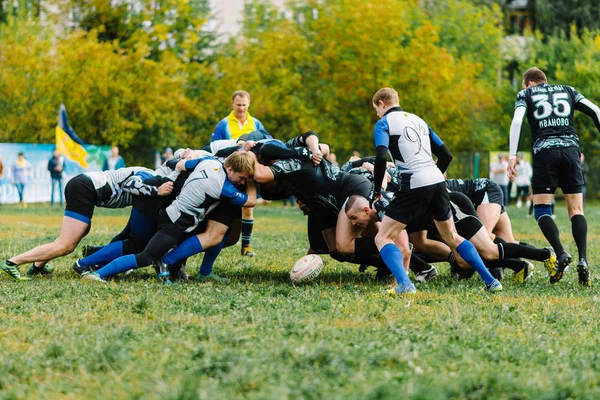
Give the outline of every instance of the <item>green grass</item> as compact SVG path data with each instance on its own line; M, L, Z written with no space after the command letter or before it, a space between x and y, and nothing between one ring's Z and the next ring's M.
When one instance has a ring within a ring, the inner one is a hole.
M449 278L446 264L440 264L441 277L435 282L418 286L419 294L409 299L383 297L383 286L373 283L374 272L358 273L355 266L337 263L325 256L325 269L314 283L295 287L289 280L289 268L306 250L305 220L298 210L269 207L257 208L253 241L258 254L253 260L239 257L239 245L226 249L216 263L215 271L232 279L229 285L186 283L165 287L155 282L152 269L144 269L102 285L82 281L69 270L78 253L54 261L56 274L20 284L3 276L0 285L0 394L4 398L164 398L168 399L263 398L417 399L434 398L487 399L556 399L600 397L600 300L596 286L591 289L580 288L573 268L559 284L550 285L539 262L533 279L524 285L513 284L508 273L503 294L493 295L480 292L482 281L455 282ZM0 205L0 257L5 258L56 237L62 214L60 210L36 204L25 210ZM125 223L128 211L96 210L91 234L81 244L107 242ZM534 220L513 207L509 209L517 238L539 245L545 244ZM590 228L589 251L594 284L600 279L597 268L600 207L594 204L586 208ZM576 254L563 204L558 203L557 221L568 250ZM196 273L200 258L191 259L189 272Z

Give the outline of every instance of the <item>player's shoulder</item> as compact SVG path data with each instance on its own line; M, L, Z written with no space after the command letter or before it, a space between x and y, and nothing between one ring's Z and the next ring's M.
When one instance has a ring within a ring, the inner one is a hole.
M525 98L527 96L529 88L525 88L527 89L523 89L518 92L516 98L517 96L517 99Z

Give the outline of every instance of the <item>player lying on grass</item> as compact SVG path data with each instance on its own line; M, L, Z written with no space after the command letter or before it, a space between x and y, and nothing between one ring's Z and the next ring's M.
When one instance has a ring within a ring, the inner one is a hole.
M112 171L83 173L70 180L65 189L66 207L59 236L56 240L36 247L26 252L3 261L0 265L0 269L13 278L19 280L29 279L21 276L18 266L27 263L33 263L26 273L30 275L51 273L53 268L45 264L52 259L70 254L81 240L90 230L93 213L95 206L109 208L123 208L132 204L132 195L145 196L166 196L171 193L173 185L170 181L163 184L159 187L144 184L141 175L154 175L153 171L140 167L130 167Z
M160 216L157 231L150 240L142 252L117 258L99 270L86 272L83 277L87 279L101 281L105 278L128 270L146 266L161 258L171 249L189 236L195 236L195 231L212 211L216 209L222 199L229 199L235 206L253 205L256 201L256 192L251 178L254 172L254 158L248 152L238 151L229 156L222 165L215 157L207 157L190 161L179 161L183 165L193 161L196 165L184 184L180 194L165 210ZM201 250L220 245L227 230L226 226L220 234L211 231L203 237L204 242L198 241L192 245ZM239 191L234 185L243 185L247 183L247 194ZM186 169L193 169L188 165ZM223 224L215 224L216 227Z

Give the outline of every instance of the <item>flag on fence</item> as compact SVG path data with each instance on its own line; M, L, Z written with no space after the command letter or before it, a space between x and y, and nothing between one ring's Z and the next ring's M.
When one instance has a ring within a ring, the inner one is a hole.
M58 119L58 123L55 130L56 134L56 146L60 154L80 164L84 168L88 167L86 160L87 154L86 150L82 147L84 143L77 135L68 123L68 119L65 106L61 103Z

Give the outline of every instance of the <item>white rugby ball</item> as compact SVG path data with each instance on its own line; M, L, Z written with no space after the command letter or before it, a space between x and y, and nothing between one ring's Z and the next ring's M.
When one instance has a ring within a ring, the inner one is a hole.
M311 281L317 277L320 273L323 266L323 262L322 258L318 255L314 254L310 254L303 257L296 262L290 272L290 278L292 282L297 283L302 283Z

